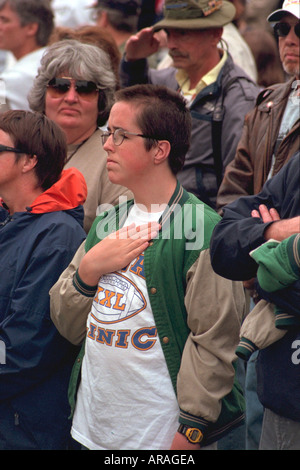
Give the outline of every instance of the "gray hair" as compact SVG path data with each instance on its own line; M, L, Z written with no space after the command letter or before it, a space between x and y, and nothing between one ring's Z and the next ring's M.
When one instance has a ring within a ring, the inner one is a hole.
M97 46L89 44L85 44L75 40L63 40L55 43L47 48L41 60L41 64L31 90L28 96L29 105L32 110L45 114L45 98L48 82L63 73L75 79L80 79L95 82L100 89L98 104L98 126L104 125L107 120L114 98L114 94L116 87L116 78L112 68L110 59L107 53L102 50Z
M20 24L23 26L32 23L38 23L38 30L36 36L36 41L39 46L43 47L47 45L50 36L54 28L54 16L50 1L48 0L0 0L0 11L4 8L6 4L17 14L20 20Z

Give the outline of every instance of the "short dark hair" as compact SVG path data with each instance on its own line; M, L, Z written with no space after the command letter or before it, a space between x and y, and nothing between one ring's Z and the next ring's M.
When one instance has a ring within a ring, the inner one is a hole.
M32 23L38 23L38 29L36 37L36 41L39 46L42 47L46 46L49 40L51 34L54 28L54 16L50 1L48 0L0 0L0 10L3 9L6 4L8 4L10 8L16 12L20 19L21 26Z
M63 132L58 125L44 115L27 111L19 110L10 110L0 115L0 129L9 135L13 143L14 147L19 149L29 155L36 155L37 159L37 163L35 167L35 171L38 179L39 185L44 191L51 187L60 177L65 164L67 153L67 146L65 136ZM20 158L20 154L16 154L16 159Z
M115 95L115 101L124 101L132 103L140 108L140 112L136 115L136 122L143 134L156 137L153 139L144 139L146 149L150 149L155 145L157 140L165 140L169 141L171 148L169 156L169 164L173 174L177 174L182 168L184 164L186 154L190 146L191 130L192 125L190 112L187 106L186 101L181 94L166 87L157 85L136 85L118 90Z

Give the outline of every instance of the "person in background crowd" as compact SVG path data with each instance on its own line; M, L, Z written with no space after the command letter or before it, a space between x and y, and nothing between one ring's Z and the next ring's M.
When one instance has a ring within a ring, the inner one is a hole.
M225 49L231 56L235 64L242 68L245 73L255 82L257 82L257 70L255 60L249 46L240 33L236 24L239 17L242 13L239 8L240 4L239 0L228 0L236 7L236 13L232 21L224 25L219 47ZM157 66L158 69L173 65L173 61L169 53Z
M58 27L76 28L89 25L92 25L92 21L90 17L90 11L89 7L91 6L92 0L51 0L51 5L54 15L55 26Z
M255 29L249 28L243 32L243 37L249 46L253 54L257 68L257 84L262 88L266 88L272 85L285 82L286 78L285 72L284 72L280 58L277 43L274 34L262 28L260 29Z
M265 21L268 16L275 10L282 7L283 0L249 0L251 1L246 0L245 4L245 8L242 16L239 23L239 28L242 32L249 27L263 29L267 31L272 32L271 25Z
M280 242L292 236L300 234L300 194L299 189L300 167L300 153L298 149L276 175L266 182L261 192L255 195L243 196L224 207L224 216L214 229L211 242L211 259L213 268L216 273L229 279L246 280L253 278L257 271L257 264L249 254L268 240L276 240ZM282 338L277 334L277 340L260 351L256 359L257 375L257 388L259 399L264 409L264 417L259 448L266 450L299 450L300 434L300 390L299 357L300 332L299 325L299 299L300 295L299 280L276 292L268 292L258 289L260 297L272 303L271 307L274 315L274 305L287 313L295 314L298 321ZM261 299L255 306L256 320L259 312L266 316L266 312L257 310L266 308L265 301ZM259 211L263 217L253 217L253 210ZM266 332L260 328L260 339ZM263 328L270 324L267 318ZM277 210L278 218L271 212ZM250 335L253 339L253 327ZM299 257L297 261L299 274ZM268 332L274 332L274 328Z
M98 0L93 6L96 25L110 33L115 40L119 48L121 53L123 53L126 41L132 34L137 33L139 16L141 9L141 0Z
M244 312L244 294L242 284L230 282L212 272L208 248L211 233L219 218L215 211L184 190L175 177L183 163L190 141L191 117L185 101L179 93L162 86L138 85L118 90L108 121L108 131L102 135L104 148L107 152L107 166L111 182L129 186L135 199L99 216L71 263L51 290L51 317L62 335L75 344L83 344L79 361L75 363L69 395L74 410L72 436L88 449L150 450L169 449L195 450L216 447L216 441L243 421L243 401L240 389L235 380L234 355L241 319ZM81 373L81 380L77 394L78 377Z
M0 257L0 334L1 352L0 371L0 450L60 450L70 448L70 410L67 398L67 391L72 365L78 351L58 333L50 318L49 311L49 290L69 263L78 247L86 237L82 227L83 219L83 204L87 191L83 176L75 169L63 170L67 150L64 135L60 128L45 116L20 110L3 112L0 117Z
M275 175L299 148L300 144L299 130L300 126L298 89L300 64L299 33L299 23L300 5L298 0L285 0L281 9L269 14L268 21L274 25L274 30L278 38L279 55L285 72L290 77L286 82L270 86L259 94L255 108L248 114L235 157L231 163L227 166L223 180L218 192L217 203L217 210L221 213L226 205L242 196L256 194L260 192L264 184L270 176ZM247 365L246 384L246 401L249 392L251 403L247 404L248 415L251 422L258 423L249 438L249 445L252 450L258 447L263 411L256 394L256 377L255 366L257 354L253 354ZM245 282L247 295L251 296L251 308L253 308L256 295L252 280Z
M238 27L238 22L243 13L242 4L240 0L229 0L236 7L236 12L235 16L231 22L224 26L221 43L225 49L226 46L229 52L232 57L234 62L241 67L254 82L257 83L258 77L258 73L256 64L254 56L251 49L248 44L245 40ZM222 42L225 41L225 46Z
M7 67L0 75L0 81L5 85L0 87L0 113L8 109L20 109L29 110L27 96L31 88L39 66L41 58L44 52L50 36L53 30L54 24L53 14L49 0L0 0L0 49L10 51L13 55L16 61L11 67Z
M177 178L186 189L211 206L215 207L217 192L227 164L233 159L242 131L245 116L254 106L259 89L255 83L237 66L233 62L229 54L218 47L224 26L234 18L235 10L233 4L226 1L214 4L205 0L201 0L196 4L190 0L184 3L177 0L166 0L164 8L164 18L151 28L146 28L130 38L127 42L124 56L121 62L120 80L123 87L139 83L149 83L165 85L182 93L188 101L193 123L192 142L183 167ZM162 28L167 32L169 53L173 60L174 66L159 70L149 69L146 58L156 52L159 45L153 34Z
M109 180L106 168L106 157L101 144L102 127L106 123L113 100L113 96L116 86L116 78L108 54L95 45L85 44L75 40L64 40L50 45L42 59L40 68L29 96L29 102L32 110L43 113L58 124L63 130L66 136L68 147L68 156L65 164L65 168L75 167L81 171L87 183L88 193L84 208L85 213L84 224L84 230L88 232L96 216L98 208L106 204L111 205L117 204L121 195L126 196L130 194L128 190L118 185L112 184Z

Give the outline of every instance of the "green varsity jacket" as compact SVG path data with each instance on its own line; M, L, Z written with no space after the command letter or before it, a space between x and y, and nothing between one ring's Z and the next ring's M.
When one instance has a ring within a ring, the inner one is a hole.
M189 193L178 183L175 191L160 220L162 227L156 239L152 240L144 255L144 266L149 297L163 351L171 379L180 407L180 422L201 429L204 435L203 445L207 445L217 440L234 427L242 424L244 415L244 402L240 386L235 379L235 348L238 342L240 325L244 310L244 296L242 284L224 279L214 273L211 267L209 253L209 246L212 230L220 218L216 212ZM85 245L85 253L110 233L122 226L133 203L132 199L104 213L96 219L88 235ZM72 411L74 410L85 344L84 343L73 369L69 390L69 398ZM84 285L74 265L73 290L80 296L93 298L97 287ZM59 295L59 282L56 290Z

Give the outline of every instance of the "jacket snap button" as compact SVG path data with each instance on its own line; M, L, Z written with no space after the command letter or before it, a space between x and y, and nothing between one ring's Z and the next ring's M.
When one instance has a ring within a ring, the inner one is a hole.
M164 344L168 344L169 342L169 338L168 337L164 337L162 341L163 341Z
M153 287L152 287L150 291L152 295L153 294L156 294L157 293L157 289Z

